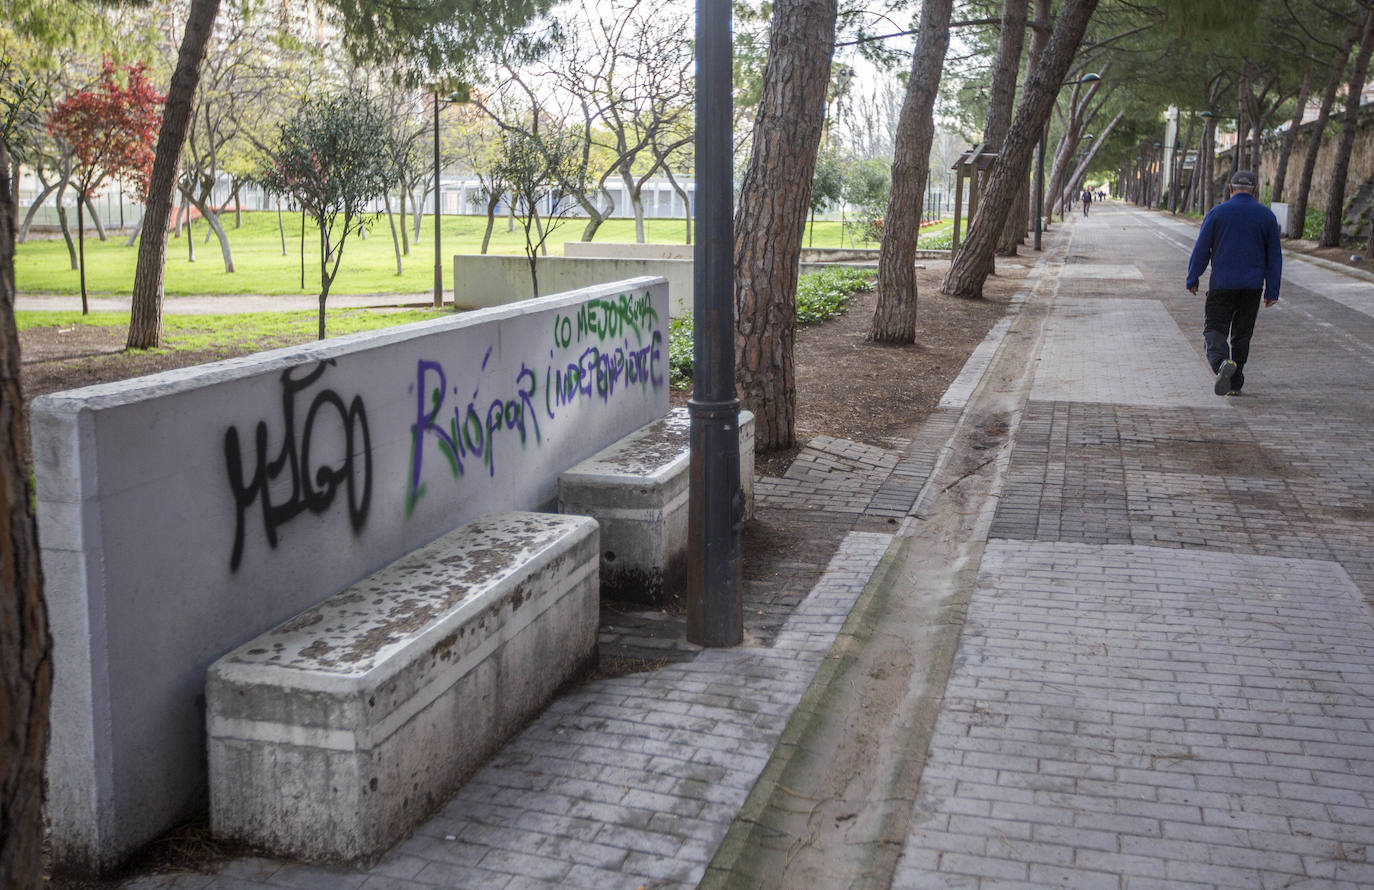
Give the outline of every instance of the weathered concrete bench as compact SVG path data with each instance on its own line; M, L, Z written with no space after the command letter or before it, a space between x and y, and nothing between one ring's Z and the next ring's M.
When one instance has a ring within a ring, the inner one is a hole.
M276 854L316 861L351 860L380 854L445 801L488 755L549 702L557 688L594 664L598 621L597 524L586 517L514 512L488 514L450 533L224 656L208 670L207 694L212 830L219 836L251 843Z
M558 506L560 513L594 516L601 528L601 588L602 598L664 606L682 595L686 577L690 443L690 419L686 408L676 408L559 475ZM745 501L744 518L753 516L754 418L751 412L741 410L739 422L740 479Z

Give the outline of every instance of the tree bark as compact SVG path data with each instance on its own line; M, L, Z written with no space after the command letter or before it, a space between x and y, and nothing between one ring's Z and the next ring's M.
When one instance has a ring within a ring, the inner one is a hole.
M125 243L126 248L134 245L142 230L144 215L140 214Z
M57 183L51 184L43 183L41 191L30 206L20 227L17 236L16 243L24 243L27 239L29 230L36 215L48 198L58 187Z
M1068 0L1057 21L1049 44L1040 62L1028 77L1023 98L986 192L982 198L980 212L972 221L965 240L953 260L942 289L944 293L970 298L981 298L983 284L991 273L996 242L1015 197L1019 180L1051 111L1053 103L1099 0Z
M1005 0L1003 11L998 52L989 93L989 111L984 133L984 142L1000 151L1013 115L1016 89L1024 43L1028 0ZM1025 228L1019 214L1009 213L997 252L1001 256L1015 256Z
M495 212L500 200L500 193L488 195L486 211L486 223L480 249L480 254L485 255L487 254L491 237L493 232L495 221Z
M7 175L0 184L0 386L0 425L3 429L3 454L0 459L0 537L5 543L0 569L4 575L0 590L0 889L23 890L42 886L42 805L44 767L49 736L48 711L52 679L51 649L35 519L30 507L32 494L24 455L28 438L22 408L19 343L14 314L15 288L14 267L16 199ZM8 169L8 147L0 140L0 167Z
M396 264L396 275L400 277L403 273L402 262L402 256L399 237L395 220L390 203L389 191L383 193L384 206L392 235ZM404 228L404 220L402 220L402 231Z
M1052 24L1052 0L1034 0L1032 11L1033 25L1030 36L1027 59L1027 72L1034 70L1038 66L1046 48ZM1045 147L1040 138L1041 134L1037 134L1036 178L1041 194L1037 196L1035 187L1026 188L1022 204L1026 209L1026 226L1035 230L1037 219L1042 220L1041 232L1048 229L1049 216L1043 211L1044 192L1043 171L1044 159L1041 155ZM1037 238L1035 248L1039 251L1041 239Z
M682 201L684 206L685 236L685 244L692 245L693 224L692 205L690 197L685 189L675 177L671 168L664 162L663 168L672 188Z
M78 191L76 204L77 216L77 231L79 266L79 279L82 310L83 316L88 314L89 310L84 263L84 196Z
M1359 107L1370 66L1371 54L1374 50L1374 4L1366 10L1354 71L1348 83L1345 116L1334 159L1332 179L1327 201L1324 224L1319 246L1324 247L1340 246L1346 192L1350 160L1358 127Z
M179 158L185 140L202 62L218 11L220 0L191 0L182 42L165 104L145 206L145 222L140 243L133 291L130 326L126 347L132 349L154 348L160 344L162 325L163 278L166 255L166 234Z
M1296 109L1289 127L1282 138L1272 190L1271 202L1282 202L1289 162L1301 125L1310 92L1313 72L1310 64L1306 69L1296 100Z
M1309 125L1310 139L1299 180L1298 191L1290 207L1289 238L1303 238L1305 221L1311 186L1317 159L1337 93L1342 82L1345 67L1349 54L1360 34L1359 29L1352 29L1347 35L1340 52L1333 60L1316 120Z
M67 182L65 181L59 187L55 198L56 210L60 230L69 253L70 270L79 271L79 264L76 246L72 237L65 207L62 202L66 190Z
M794 440L795 394L794 348L798 265L817 152L821 136L837 15L837 0L780 0L775 4L768 57L756 116L750 161L743 180L735 223L736 376L742 407L755 413L757 451L790 447Z
M588 216L588 220L580 237L580 241L587 242L593 241L597 231L604 221L610 217L614 211L614 203L603 186L592 193L606 196L608 209L603 212L589 196L585 195L578 196L578 201Z
M207 198L193 198L188 196L189 203L200 211L207 225L206 240L212 234L216 237L220 246L226 273L231 274L235 271L230 243L222 222Z
M892 167L890 196L884 219L884 234L880 246L878 270L877 303L870 329L870 338L877 342L908 344L916 340L918 290L915 271L915 257L935 124L932 113L948 48L952 0L924 0L919 25L919 35L904 103L899 116ZM1018 0L1009 0L1009 8ZM994 124L990 113L989 126Z
M104 242L108 239L102 222L98 214L96 207L89 197L81 198L81 203L83 204L93 226L95 227L97 235L99 241Z

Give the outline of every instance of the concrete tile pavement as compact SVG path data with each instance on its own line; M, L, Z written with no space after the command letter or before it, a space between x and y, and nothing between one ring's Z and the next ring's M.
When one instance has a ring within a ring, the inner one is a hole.
M1367 723L1374 714L1374 573L1374 455L1369 434L1374 415L1374 287L1344 273L1290 259L1281 308L1261 313L1242 399L1216 398L1201 351L1201 299L1182 291L1182 274L1196 228L1110 204L1073 227L1069 261L1114 268L1115 278L1065 274L1061 280L1037 374L1015 435L1012 455L929 754L912 831L892 887L1356 887L1373 885L1374 743ZM1115 268L1124 254L1141 275Z

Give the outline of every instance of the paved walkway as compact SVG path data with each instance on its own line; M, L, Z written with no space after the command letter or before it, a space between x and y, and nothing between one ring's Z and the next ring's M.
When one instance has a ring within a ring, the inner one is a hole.
M814 587L775 599L743 648L692 653L659 671L596 682L562 698L490 762L438 815L369 870L320 868L256 858L235 859L213 874L146 877L126 884L135 888L691 887L709 873L729 884L733 862L718 849L761 774L805 737L779 746L794 711L867 587L881 559L922 517L932 479L956 458L945 445L974 408L990 399L1016 400L1015 421L980 528L986 539L942 703L931 717L926 764L901 853L887 874L835 875L820 886L967 887L1354 887L1374 885L1374 805L1374 382L1374 279L1293 260L1280 307L1262 312L1243 399L1216 398L1200 350L1200 301L1181 289L1194 227L1111 203L1056 229L1023 306L1040 327L1034 374L1024 392L996 370L1002 342L1025 324L1001 323L908 446L889 452L835 440L817 441L787 476L756 488L761 505L811 512L841 543Z

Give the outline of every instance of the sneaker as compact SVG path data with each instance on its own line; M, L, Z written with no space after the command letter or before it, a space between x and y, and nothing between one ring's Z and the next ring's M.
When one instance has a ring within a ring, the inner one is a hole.
M1242 394L1241 390L1236 389L1232 389L1224 394L1228 397L1240 397Z
M1218 370L1217 377L1214 386L1214 392L1218 395L1227 395L1231 390L1231 380L1237 370L1237 365L1233 360L1227 359L1221 363Z

